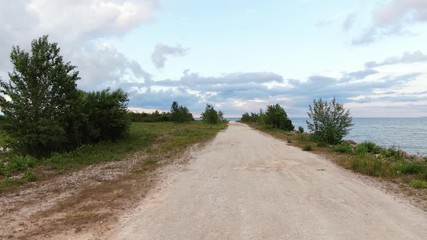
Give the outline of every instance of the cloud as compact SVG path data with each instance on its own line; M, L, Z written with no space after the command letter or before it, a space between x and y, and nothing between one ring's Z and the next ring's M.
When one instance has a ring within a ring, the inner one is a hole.
M423 0L392 0L385 4L380 6L373 11L372 16L372 24L364 30L361 36L353 39L352 44L355 45L365 45L376 41L384 36L397 35L414 35L410 31L406 30L406 27L411 24L427 22L427 1Z
M86 90L98 90L109 87L114 88L124 83L132 83L142 81L149 83L151 80L151 75L144 70L142 68L139 63L134 60L128 58L112 46L106 43L96 45L96 48L88 48L82 47L71 55L72 63L78 66L79 74L82 80L79 84L80 87Z
M310 76L306 81L293 79L284 80L282 75L269 72L233 73L215 77L203 76L197 73L193 73L188 70L184 72L182 77L176 80L153 81L148 84L144 83L136 84L129 83L125 88L134 89L131 93L131 107L138 107L168 109L171 103L175 100L188 107L190 111L198 113L202 111L205 103L212 103L217 107L222 110L229 116L239 116L244 112L255 112L269 104L278 103L285 107L288 113L294 116L305 116L308 106L313 100L318 98L329 99L336 97L338 101L345 103L362 103L366 101L383 101L388 100L403 103L408 103L412 100L417 102L426 100L426 94L419 92L404 93L399 90L420 77L422 73L385 74L373 69L366 69L347 73L343 73L337 77L331 77L319 75ZM391 109L394 104L390 104Z
M153 52L151 56L152 61L156 67L157 68L159 69L164 68L165 63L167 59L167 56L183 56L187 54L188 49L182 48L179 44L175 47L172 47L161 43L157 43Z
M374 21L377 26L387 26L399 24L403 22L413 23L414 22L422 22L427 21L427 2L424 0L393 0L375 10L374 15Z
M345 73L341 80L344 81L356 80L363 79L371 75L373 75L378 73L378 71L371 69L364 69L366 70L354 71L356 72Z
M378 67L387 65L391 65L395 64L404 63L408 64L412 63L423 62L427 62L427 55L420 51L416 51L412 52L404 52L402 56L400 57L392 57L388 58L381 62L367 62L365 63L365 67L370 68Z
M0 23L0 35L4 36L0 40L0 74L1 78L7 78L7 72L13 68L8 60L12 45L18 45L27 50L29 49L31 41L43 35L49 34L49 41L58 43L65 61L69 61L78 67L82 79L77 84L87 90L92 90L108 86L113 86L124 81L149 81L151 77L136 61L128 58L108 44L108 39L122 36L143 24L147 24L153 21L155 12L159 10L159 0L91 0L81 1L65 0L61 1L53 0L16 0L14 1L3 1L0 5Z

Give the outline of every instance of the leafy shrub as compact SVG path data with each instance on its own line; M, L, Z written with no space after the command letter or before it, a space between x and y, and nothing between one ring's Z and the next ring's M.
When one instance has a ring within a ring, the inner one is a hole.
M400 152L400 151L393 147L389 148L385 148L381 149L380 154L390 159L399 160L403 160L403 158Z
M346 142L343 142L338 145L336 145L333 147L333 151L341 153L353 153L353 149L351 145L350 144Z
M82 140L78 146L82 144L94 143L106 140L115 140L124 137L129 127L129 122L127 116L127 108L128 96L123 90L119 89L111 92L109 88L104 90L95 92L81 92L82 110L81 108L83 120L81 123L80 134Z
M427 188L427 182L422 180L414 180L410 182L410 185L414 188L421 189L423 189Z
M6 169L11 172L20 171L28 170L27 169L35 166L36 162L36 160L32 157L28 155L26 156L17 156L13 158L7 163L6 168Z
M313 132L317 136L324 141L330 144L337 144L349 133L350 129L353 125L349 110L345 110L343 105L337 102L335 98L330 102L324 101L321 99L313 101L313 106L309 105L309 110L308 115L312 122L307 121L307 125L309 130Z
M312 145L308 144L303 147L303 151L312 151L313 149L312 150Z
M317 147L322 147L323 148L328 146L327 143L323 142L318 142L317 145Z
M398 173L405 175L419 174L425 172L427 172L427 165L420 162L412 162L406 163L408 162L403 162L395 168Z
M298 132L300 133L304 133L304 128L301 126L298 127Z
M368 153L370 153L379 154L381 150L382 149L373 142L367 141L365 141L357 145L359 146L363 146L364 150L365 148Z
M359 144L355 146L354 150L354 154L357 155L362 155L362 156L368 153L369 153L368 147L366 145L362 144Z
M210 124L218 124L225 121L225 120L223 117L223 113L220 111L216 111L212 105L211 104L207 104L205 110L201 115L202 120L207 123Z
M282 107L278 104L274 105L269 105L267 106L267 110L265 114L265 123L271 127L281 129L287 131L293 131L294 127L291 120L288 117L283 107Z

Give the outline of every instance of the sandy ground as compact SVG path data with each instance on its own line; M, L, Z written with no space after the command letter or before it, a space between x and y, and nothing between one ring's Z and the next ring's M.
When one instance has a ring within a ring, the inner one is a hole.
M287 145L286 143L252 129L245 125L232 122L227 130L221 133L204 149L193 152L191 163L168 173L166 179L148 195L140 205L120 218L119 224L100 239L115 239L427 239L427 213L392 195L388 194L369 184L360 177L318 156Z

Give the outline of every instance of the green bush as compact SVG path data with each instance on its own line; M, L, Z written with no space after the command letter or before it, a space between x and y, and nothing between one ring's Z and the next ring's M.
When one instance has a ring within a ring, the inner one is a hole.
M427 172L427 165L420 162L403 162L395 168L396 172L401 173L399 174L407 175L418 174L422 173Z
M343 142L338 145L336 145L333 147L333 151L341 153L353 153L353 149L351 145L350 144L346 142Z
M349 110L345 110L342 104L338 103L335 98L330 102L324 101L321 99L313 101L313 106L309 105L309 110L308 115L312 122L308 121L307 122L308 129L312 131L317 136L324 141L330 144L334 145L340 143L344 137L349 133L350 129L353 125Z
M369 152L369 150L367 146L363 144L359 144L355 146L354 150L354 154L357 155L363 155L361 156L368 154Z
M369 153L379 154L381 152L381 148L378 146L373 142L367 141L365 141L357 145L359 146L363 146L364 149Z
M127 107L128 97L126 93L120 89L112 92L108 89L95 92L81 92L81 100L82 108L81 110L83 119L80 128L80 135L82 140L78 146L82 144L94 143L107 140L116 140L125 136L129 127L129 122L127 116Z
M381 149L380 154L386 157L387 158L395 160L403 160L403 158L400 152L400 151L393 147L389 148L385 148Z
M287 131L293 131L294 127L291 120L288 117L286 112L283 107L282 107L278 104L274 105L269 105L267 106L267 110L265 114L265 124L273 128L276 128Z
M223 114L221 111L216 111L213 106L214 105L208 104L207 103L205 110L201 115L201 117L203 121L209 124L218 124L225 121Z
M298 127L298 132L300 133L304 133L304 128L301 126Z
M24 171L28 169L29 168L34 167L36 163L36 160L32 157L28 155L26 156L17 156L13 158L8 162L6 166L6 170L10 172L20 171Z
M322 147L323 148L328 146L327 143L323 142L318 142L317 145L317 147Z

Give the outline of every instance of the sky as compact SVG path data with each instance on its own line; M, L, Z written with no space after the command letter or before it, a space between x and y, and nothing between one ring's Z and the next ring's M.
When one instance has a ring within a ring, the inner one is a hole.
M0 78L6 80L13 67L10 63L10 53L13 45L30 51L31 41L45 35L49 35L49 41L58 43L64 60L76 66L81 78L78 82L78 88L88 91L123 88L129 95L129 108L138 111L169 110L173 101L185 106L197 117L208 102L223 111L226 117L238 117L245 112L257 112L266 105L279 103L291 117L306 117L309 105L316 99L330 100L334 97L348 109L353 117L427 117L427 0L268 0L218 0L214 1L182 0L0 0Z

